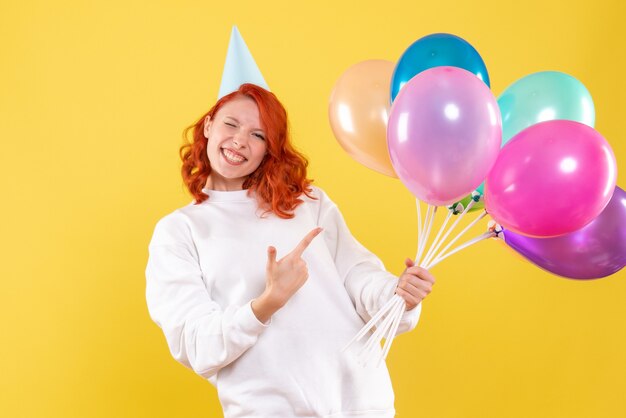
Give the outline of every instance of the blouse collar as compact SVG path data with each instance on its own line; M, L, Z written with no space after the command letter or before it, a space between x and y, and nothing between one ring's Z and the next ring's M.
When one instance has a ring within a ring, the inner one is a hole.
M206 202L217 202L221 201L223 202L246 201L254 200L253 199L254 192L250 192L252 196L248 196L249 189L230 191L222 191L212 190L205 187L202 190L203 193L210 197Z

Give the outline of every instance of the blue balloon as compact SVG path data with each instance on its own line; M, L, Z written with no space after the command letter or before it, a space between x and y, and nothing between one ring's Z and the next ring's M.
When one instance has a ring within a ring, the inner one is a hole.
M425 70L440 66L452 66L464 69L474 74L488 86L490 86L489 78L485 64L481 57L472 45L460 37L451 34L439 33L426 36L416 41L403 53L394 70L391 82L391 100L393 101L403 86L415 75Z

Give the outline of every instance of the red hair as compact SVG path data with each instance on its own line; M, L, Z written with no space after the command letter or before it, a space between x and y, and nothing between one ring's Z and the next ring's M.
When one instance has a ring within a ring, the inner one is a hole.
M261 164L243 183L243 188L256 192L258 204L266 212L272 212L282 218L293 218L293 210L304 201L298 197L303 193L311 199L311 180L306 178L307 159L292 147L288 127L286 110L273 93L253 84L242 84L238 90L220 98L214 106L194 124L185 129L183 136L185 142L179 151L182 162L181 171L184 183L195 199L196 205L209 198L202 191L212 170L207 154L208 139L204 136L204 123L207 116L212 118L224 104L237 97L244 96L251 98L257 105L262 126L266 134L267 154ZM189 140L190 131L193 139Z

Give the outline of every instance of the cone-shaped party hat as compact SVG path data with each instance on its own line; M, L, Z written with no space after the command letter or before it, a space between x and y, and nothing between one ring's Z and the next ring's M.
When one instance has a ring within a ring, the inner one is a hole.
M222 97L238 89L242 83L252 83L269 90L269 88L247 46L236 26L233 26L228 49L218 96L218 100Z

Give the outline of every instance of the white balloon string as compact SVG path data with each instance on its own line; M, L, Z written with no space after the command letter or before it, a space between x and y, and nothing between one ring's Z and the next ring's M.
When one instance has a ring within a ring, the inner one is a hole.
M367 340L366 350L362 350L359 355L361 359L365 364L369 364L375 355L376 351L376 347L380 348L380 344L383 339L389 332L392 325L398 309L398 301L396 298L393 305L380 328Z
M351 345L362 338L364 336L372 329L374 328L376 324L393 306L397 297L401 299L398 295L394 295L361 329L344 347L341 351L345 351Z
M486 211L484 211L468 225L449 242L434 258L435 260L439 258L443 254L470 229L477 223L487 215ZM429 265L433 266L432 262L429 262Z
M388 328L384 333L379 340L379 348L381 348L376 356L376 352L372 352L367 361L370 362L377 359L381 356L382 352L382 348L380 347L380 343L384 337L386 345L389 338L390 331L392 332L394 324L398 317L402 317L402 313L405 309L405 304L403 300L396 303L395 308L392 314L392 320L389 324Z
M396 334L399 324L404 313L406 309L406 304L403 300L400 305L400 309L397 311L396 316L388 334L386 336L385 342L382 353L379 357L377 364L377 368L385 360L387 356L394 338Z
M422 229L422 224L421 207L420 200L416 198L417 213L418 233L418 241L417 245L416 256L419 252L419 249L421 245Z
M389 317L390 321L386 325L386 327L376 340L376 343L379 349L380 348L380 344L384 337L386 343L397 317L399 316L402 317L402 312L405 308L404 299L400 298L400 300L395 302L393 308L389 313ZM374 358L376 353L375 346L372 346L367 354L366 363L370 363ZM376 357L380 358L380 354L382 354L382 351L379 351L379 353Z
M370 353L377 340L379 341L381 337L381 333L383 332L383 328L387 329L390 325L391 319L388 314L378 328L377 327L375 331L365 342L357 354L357 356L360 360L366 364L368 363L368 358L370 357Z
M376 342L380 342L383 332L388 329L393 319L392 313L394 312L396 307L395 302L392 308L389 313L375 331L369 338L356 356L367 359L371 356L369 354Z
M428 209L427 218L428 225L425 231L424 236L422 243L419 247L419 251L414 264L419 266L423 251L428 241L433 222L437 211L437 206L428 205ZM428 216L430 213L430 217Z
M440 238L453 213L453 210L449 210L447 215L437 234L426 255L421 265L426 265L433 255L434 251L439 248L440 244Z
M428 221L430 217L431 210L431 206L427 204L427 208L425 216L423 222L419 222L421 223L420 231L418 239L418 244L417 251L414 262L416 265L418 262L418 258L422 250L424 238Z
M450 227L443 237L439 242L436 248L432 251L431 256L426 258L423 264L424 266L429 264L435 256L440 247L445 241L453 230L454 230L461 220L465 215L473 206L476 202L472 199L469 204L465 207L463 212L459 214L459 215L455 221Z
M440 262L452 255L462 250L483 240L494 237L498 234L494 232L489 231L473 239L468 241L449 252L437 257L436 259L425 268L428 269L432 268Z
M459 238L486 215L486 210L461 232L436 255L438 250L463 217L475 203L473 199L441 238L453 212L450 211L425 256L424 260L420 262L430 235L438 206L428 205L423 223L420 201L416 198L416 205L418 221L418 250L413 264L424 266L429 269L453 254L480 241L498 235L493 232L489 232L467 242L447 253L446 252ZM360 350L358 356L370 360L376 343L380 344L384 337L385 343L378 361L378 365L386 359L406 306L404 300L395 293L391 299L370 319L342 350L343 352L375 328L373 332Z

